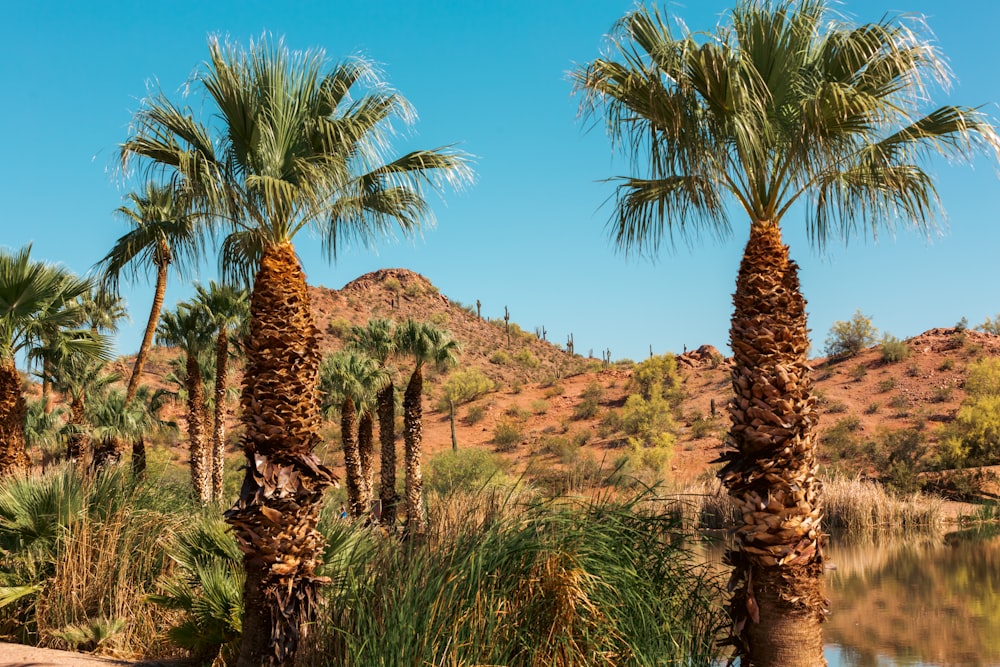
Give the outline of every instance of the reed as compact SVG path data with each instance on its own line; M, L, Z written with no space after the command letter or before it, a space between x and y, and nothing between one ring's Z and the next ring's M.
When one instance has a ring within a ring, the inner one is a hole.
M857 479L835 478L824 482L825 527L830 530L857 536L881 533L917 533L938 531L945 521L944 500L939 497L917 493L898 496L876 482Z

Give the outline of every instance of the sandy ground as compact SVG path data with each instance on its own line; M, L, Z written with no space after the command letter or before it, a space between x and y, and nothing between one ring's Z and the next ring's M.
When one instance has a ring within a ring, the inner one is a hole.
M136 666L149 667L167 667L181 663L157 662L130 662L107 659L86 654L48 649L16 644L0 643L0 667L132 667Z

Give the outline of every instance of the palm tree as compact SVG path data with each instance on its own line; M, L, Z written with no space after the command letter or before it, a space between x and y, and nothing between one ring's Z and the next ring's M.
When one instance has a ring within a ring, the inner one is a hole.
M25 351L31 358L39 345L54 332L65 328L68 332L61 342L66 348L95 358L108 359L109 349L106 339L89 331L74 329L81 324L81 313L76 299L91 288L90 280L75 277L63 268L30 259L31 245L13 253L0 249L0 477L26 470L29 463L25 448L24 422L26 406L20 377L15 364L16 355Z
M332 474L313 454L320 422L316 390L320 355L304 275L291 241L305 227L316 228L331 259L346 240L370 245L396 228L409 235L430 215L423 189L464 182L470 174L464 156L449 149L417 150L390 161L384 160L393 118L412 119L409 103L381 83L369 62L355 59L328 67L321 51L294 52L265 38L247 50L210 40L208 63L195 79L214 115L210 128L161 95L151 98L135 117L136 132L122 145L122 163L138 159L153 170L184 181L198 197L200 208L229 223L240 256L256 269L251 302L250 332L242 398L244 433L242 442L248 466L240 497L227 516L245 553L244 628L239 666L285 664L293 660L304 625L314 617L320 579L315 574L323 539L315 529L322 492L332 481ZM373 91L352 96L360 81L373 85Z
M112 249L98 264L103 283L113 295L118 292L121 275L127 271L130 278L135 279L142 272L154 269L156 275L153 301L142 341L127 386L127 400L131 401L135 394L151 347L165 297L169 268L171 264L183 275L189 262L197 262L202 252L203 236L198 224L199 219L190 208L190 200L183 190L173 184L160 184L149 180L142 193L132 192L128 196L131 205L120 207L117 211L133 228L119 238Z
M404 392L403 404L404 420L404 451L406 474L405 480L406 520L406 534L411 537L419 537L425 534L427 529L427 520L423 499L421 463L422 453L422 414L423 366L428 362L440 368L455 364L458 344L445 332L431 324L409 319L398 327L396 346L399 354L409 356L414 361L414 368Z
M179 348L185 353L185 387L187 391L187 420L189 439L189 458L193 488L201 503L210 502L212 490L204 430L205 401L203 379L199 358L213 342L214 326L205 309L196 307L189 303L180 303L175 310L162 313L156 332L158 344Z
M126 447L131 446L132 470L137 477L145 471L145 439L168 424L158 418L160 404L160 392L155 393L146 387L141 387L132 401L128 401L126 393L118 389L113 389L98 399L88 404L88 420L93 426L93 437L99 444L95 446L95 457L110 462L118 462L126 451Z
M369 414L377 393L388 380L388 374L373 359L358 353L343 350L325 357L320 368L320 390L324 412L338 408L340 413L341 434L344 453L349 506L353 517L362 517L368 515L371 505L371 485L365 469L365 458L359 446L359 436L357 426L358 417ZM369 449L366 453L370 470L370 434L369 430Z
M25 443L28 450L37 449L42 451L41 459L43 471L49 461L54 460L58 461L61 457L55 452L55 448L61 444L61 437L60 433L64 424L62 408L58 407L51 409L42 398L34 401L27 401L26 405L25 428Z
M724 204L730 195L749 218L749 237L738 274L730 336L733 351L731 421L721 478L745 517L732 558L736 590L731 608L738 649L752 664L823 665L819 621L822 617L821 486L815 475L816 402L809 375L806 315L795 264L781 238L781 225L794 204L806 204L805 225L810 239L821 248L834 234L846 238L901 223L925 230L933 226L938 203L933 180L920 163L931 154L963 159L979 148L996 155L1000 144L989 119L973 107L945 106L925 114L922 107L929 84L945 81L947 70L919 25L889 16L876 23L853 25L831 18L824 0L740 1L713 34L674 33L658 11L640 7L617 22L608 55L575 71L575 84L584 94L583 114L604 118L612 140L644 174L619 178L609 230L614 243L626 252L656 252L662 240L705 230L728 233ZM768 635L792 638L777 655L763 638Z
M109 462L97 456L92 444L91 423L88 419L88 403L93 399L99 399L111 385L119 381L120 375L113 373L106 373L104 369L105 364L84 354L70 350L50 357L55 372L51 379L53 386L69 401L69 412L64 429L67 448L67 458L85 470L90 467L100 467Z
M195 305L204 309L214 324L216 333L215 352L214 423L212 442L209 459L210 463L213 499L222 499L225 457L225 431L227 378L230 337L244 328L249 314L249 295L247 290L219 284L211 280L207 289L201 285L196 285Z
M352 346L362 351L377 362L380 368L385 369L387 381L382 389L376 394L376 409L379 425L380 465L380 520L395 526L398 501L396 490L395 404L395 389L392 379L394 371L388 367L389 360L396 354L395 324L392 320L376 318L370 320L365 327L356 326L352 328Z

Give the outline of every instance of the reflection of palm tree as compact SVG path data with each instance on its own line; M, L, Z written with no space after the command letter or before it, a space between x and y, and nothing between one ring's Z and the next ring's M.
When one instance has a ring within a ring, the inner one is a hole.
M395 390L392 379L393 370L388 367L389 360L396 354L395 324L389 319L370 319L366 326L353 328L353 346L361 350L376 361L380 367L386 370L386 383L376 395L376 409L379 425L380 465L380 500L381 510L380 519L390 525L395 525L398 500L396 492L395 403Z
M116 293L121 274L129 269L134 277L142 270L155 269L156 277L153 301L142 341L129 380L127 391L128 401L134 397L154 336L165 296L169 266L173 264L181 272L189 261L196 261L201 253L202 238L196 224L196 217L190 212L188 200L180 190L170 185L148 182L142 194L134 192L127 195L132 207L122 206L117 212L134 227L118 239L109 253L99 262L103 283Z
M179 348L185 353L185 386L187 393L187 420L189 439L189 459L193 490L200 501L205 504L210 500L212 490L205 437L204 411L205 405L203 379L199 358L211 345L214 332L213 324L205 310L182 302L176 310L163 312L156 330L158 344Z
M0 249L0 476L25 470L29 463L25 447L24 421L26 408L21 381L15 362L17 353L27 352L31 357L44 341L55 337L55 332L64 331L60 340L64 350L104 360L110 355L106 339L87 330L78 330L82 318L77 298L91 290L91 281L78 278L61 268L30 259L30 245L12 253Z
M731 22L709 38L673 34L658 12L640 8L620 20L612 46L616 59L599 59L576 73L577 83L588 95L585 110L604 113L612 138L648 169L648 175L620 179L611 229L614 242L627 251L656 250L663 239L705 228L728 233L723 198L731 194L749 217L749 238L738 275L731 329L733 400L725 468L719 474L746 518L732 557L738 586L732 608L735 626L752 664L823 664L820 632L822 596L817 589L775 594L780 582L818 578L821 573L821 486L815 475L816 404L809 377L806 314L795 265L780 237L784 216L797 201L808 200L815 205L805 223L816 244L899 220L926 229L932 222L937 202L933 182L918 162L930 152L961 158L980 145L996 151L1000 144L988 119L975 109L947 106L921 117L918 107L928 78L939 77L944 69L922 34L892 19L857 27L827 23L825 2L805 0L778 4L742 2L731 12ZM753 638L764 633L810 641L805 657L788 641L789 655L762 655L773 647Z
M370 64L357 60L338 64L327 72L322 52L295 53L265 40L245 51L212 40L208 64L197 79L216 112L218 134L161 96L154 97L136 117L137 133L123 144L123 161L140 158L181 178L199 198L199 205L232 224L230 255L256 268L242 402L247 472L237 504L226 514L246 554L243 635L239 665L287 664L293 660L303 625L314 617L320 579L314 576L323 539L315 529L319 502L333 475L313 454L320 422L315 392L320 358L304 275L291 241L307 225L317 229L330 256L351 239L371 244L397 226L409 234L429 212L422 188L465 178L468 173L463 157L448 150L415 151L389 162L382 160L391 119L411 117L409 106L400 96L381 87ZM375 82L373 94L350 96L358 81Z
M214 281L210 281L208 288L196 285L195 304L205 310L215 327L216 332L215 353L214 414L214 427L209 459L210 463L212 497L217 500L221 499L223 488L225 456L226 381L228 366L230 337L245 328L246 321L249 316L249 296L246 290L218 284Z
M400 355L405 355L413 359L414 368L404 392L403 406L404 416L404 449L406 473L405 483L406 517L406 531L409 536L415 537L423 535L427 529L427 518L424 506L421 465L422 453L422 413L423 367L427 362L437 366L447 366L454 363L458 345L447 333L428 323L406 320L397 330L397 350Z

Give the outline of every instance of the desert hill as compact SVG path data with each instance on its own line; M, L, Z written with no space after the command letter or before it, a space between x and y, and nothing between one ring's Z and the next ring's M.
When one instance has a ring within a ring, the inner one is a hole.
M450 300L422 275L401 268L377 270L336 289L309 287L324 353L343 347L351 325L362 325L375 316L400 321L410 317L446 328L461 345L460 369L478 369L495 382L496 390L456 409L456 439L459 447L499 451L510 462L512 473L533 476L559 474L597 475L597 468L609 469L621 455L626 439L608 415L620 410L628 397L633 362L586 358L520 328L514 321L488 320L477 317L476 308ZM879 475L869 459L853 455L887 432L917 431L931 452L937 444L941 426L953 420L965 396L964 383L969 364L986 355L1000 355L1000 337L971 329L933 329L905 341L909 357L894 363L883 362L879 348L870 348L849 359L813 359L813 381L820 400L820 462L850 474ZM730 396L728 361L710 345L676 356L684 397L677 410L678 438L666 476L684 484L708 472L720 449L728 424L726 406ZM427 458L452 447L449 416L435 408L444 376L429 370L426 382L424 445ZM158 350L149 364L149 379L165 376L170 352ZM515 432L502 446L493 441L499 426ZM401 360L396 386L406 383L407 363ZM340 453L332 446L328 454L333 465L343 465ZM588 396L597 401L597 409L581 410Z

